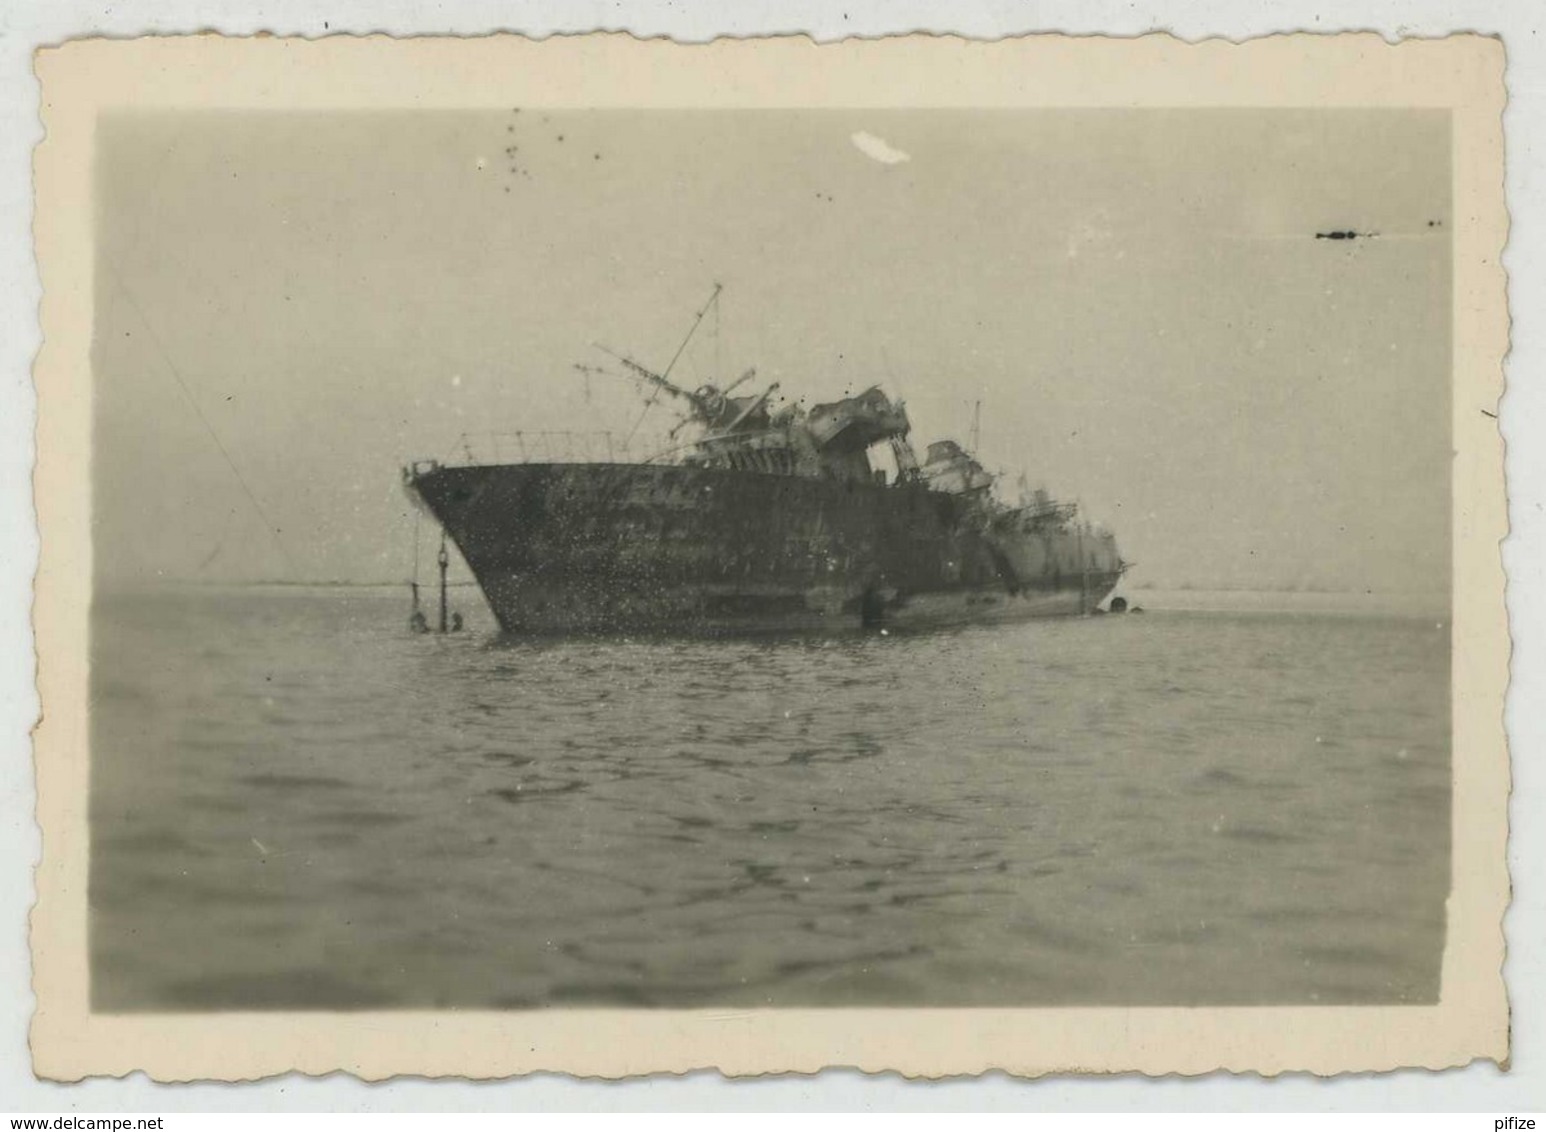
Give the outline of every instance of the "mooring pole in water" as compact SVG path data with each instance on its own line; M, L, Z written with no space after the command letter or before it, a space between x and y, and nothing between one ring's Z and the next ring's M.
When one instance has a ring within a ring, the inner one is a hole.
M1084 543L1084 528L1082 520L1080 524L1076 529L1077 544L1080 563L1080 595L1079 612L1082 617L1089 612L1088 591L1089 572Z
M437 559L439 568L440 585L439 596L439 632L443 634L448 631L448 609L447 576L449 557L443 530Z
M410 627L416 630L422 620L419 577L420 573L420 512L415 508L414 514L412 575L409 583L411 591Z

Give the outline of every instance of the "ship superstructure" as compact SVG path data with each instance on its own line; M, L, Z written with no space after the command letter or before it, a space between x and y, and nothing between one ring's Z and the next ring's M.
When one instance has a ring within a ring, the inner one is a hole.
M683 411L668 448L637 461L492 463L420 461L404 469L405 481L457 545L504 631L511 633L725 633L963 622L1092 612L1112 592L1124 569L1113 536L1042 493L1027 493L1013 505L996 497L996 479L956 441L936 441L917 459L905 406L875 387L827 404L774 406L777 383L753 393L754 369L722 388L709 383L690 390L628 356L614 355L653 397L667 397ZM888 451L890 473L871 456Z

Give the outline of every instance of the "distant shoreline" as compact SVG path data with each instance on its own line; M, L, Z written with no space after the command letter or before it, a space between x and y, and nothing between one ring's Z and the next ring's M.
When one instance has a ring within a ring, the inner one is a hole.
M1150 612L1240 612L1324 614L1384 614L1448 618L1451 598L1448 593L1384 591L1347 591L1276 589L1202 588L1124 587L1117 594L1126 598L1130 608L1140 607ZM245 581L160 578L130 581L117 581L97 586L98 596L126 595L167 589L235 590L293 592L345 591L399 593L408 589L408 581L293 581L265 580ZM477 590L477 583L471 579L449 582L451 590ZM420 580L421 591L427 594L438 588L432 579Z

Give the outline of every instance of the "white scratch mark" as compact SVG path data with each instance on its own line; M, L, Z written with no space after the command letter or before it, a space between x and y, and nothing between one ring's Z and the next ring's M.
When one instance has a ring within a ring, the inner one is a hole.
M263 844L255 838L251 838L252 842L262 855L267 856L269 852Z
M893 165L910 160L910 155L889 145L886 141L870 133L861 131L853 134L850 138L856 147L867 156L884 164Z

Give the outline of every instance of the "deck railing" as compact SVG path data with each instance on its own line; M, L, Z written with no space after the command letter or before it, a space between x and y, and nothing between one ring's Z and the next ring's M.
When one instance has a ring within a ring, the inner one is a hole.
M580 463L672 463L685 446L684 440L663 434L628 434L609 431L518 430L514 431L469 431L461 435L451 455L451 462L477 464Z

